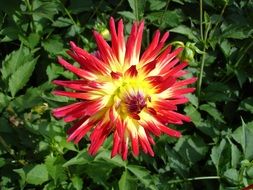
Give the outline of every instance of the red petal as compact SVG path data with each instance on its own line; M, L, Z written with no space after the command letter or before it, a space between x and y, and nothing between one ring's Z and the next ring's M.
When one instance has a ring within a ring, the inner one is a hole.
M132 151L135 156L138 156L139 154L139 147L138 140L138 136L135 136L131 135L132 147Z
M145 63L153 61L159 54L164 45L164 44L167 39L169 35L169 34L167 31L163 36L158 45L153 44L155 46L150 49L148 49L144 52L142 57L140 63ZM151 45L153 43L149 44Z
M99 51L101 55L101 57L105 63L106 62L109 63L113 61L115 65L116 63L115 64L116 61L114 55L111 48L108 44L98 32L94 31L93 34L97 44Z
M58 91L53 91L53 94L61 96L67 96L65 97L75 98L87 100L91 100L92 99L90 94L88 93L80 93L72 92L62 91L56 90Z
M136 65L133 65L129 68L128 69L124 74L126 76L132 77L136 77L138 74L138 72L136 68Z
M122 73L118 72L113 72L112 70L111 75L111 77L114 79L118 79L122 77Z
M180 132L170 128L163 125L158 126L160 127L161 131L162 131L166 134L170 136L177 137L179 137L177 138L181 137L181 133Z
M131 65L133 65L137 64L137 60L139 62L140 49L141 47L142 37L144 26L144 22L142 21L139 26L139 29L137 23L135 23L133 24L131 32L129 37L127 41L126 48L125 62Z
M109 122L104 123L102 122L101 122L97 124L94 130L90 136L91 144L88 151L90 154L91 155L95 155L107 137L110 133L112 128L109 126Z
M154 61L156 60L152 61L146 64L142 67L141 68L141 69L146 75L151 71L154 69L155 69L156 65L156 61Z
M124 160L128 159L127 158L128 150L128 139L127 141L124 139L121 145L122 145L121 153L123 161Z
M79 139L80 141L80 135L84 136L92 127L93 125L91 124L93 123L88 120L87 120L81 124L77 129L72 132L74 133L71 133L67 140L67 141L71 141L78 137L79 136L78 140ZM75 143L78 143L76 140Z
M60 118L58 117L62 117L64 116L70 112L74 109L80 106L81 104L82 106L82 102L79 102L75 103L65 106L58 108L52 110L54 111L52 111L54 116Z
M154 85L154 89L155 88L157 93L160 93L169 88L176 82L176 79L173 77L168 77L161 82L162 83L156 83L158 84Z
M119 153L120 138L117 132L117 131L114 132L113 141L113 147L111 153L111 157L113 157L117 154Z
M154 103L157 110L163 109L168 110L176 110L177 108L177 106L173 105L175 104L172 104L170 100L161 100L159 101L155 101Z
M75 67L74 66L70 64L66 61L60 57L58 57L58 62L62 65L67 69L72 72L81 77L89 80L96 80L97 77L93 74L89 72L79 68Z
M67 134L70 135L71 134L79 127L89 118L89 116L85 116L81 118L81 119L76 122L75 123L74 125L67 130Z

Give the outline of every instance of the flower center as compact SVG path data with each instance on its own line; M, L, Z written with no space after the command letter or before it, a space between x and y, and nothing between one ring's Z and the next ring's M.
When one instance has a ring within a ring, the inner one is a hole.
M146 108L146 99L143 94L139 91L136 92L132 93L131 93L125 97L125 99L123 100L126 106L126 108L128 112L128 113L133 114L131 113L135 114L139 114L142 110L145 106Z

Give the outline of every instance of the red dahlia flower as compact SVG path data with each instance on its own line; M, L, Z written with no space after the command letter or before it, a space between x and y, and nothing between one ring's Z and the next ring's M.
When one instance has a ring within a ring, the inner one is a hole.
M55 95L65 96L78 99L78 102L59 108L53 110L54 117L63 118L65 122L71 122L77 120L73 127L68 130L68 142L73 140L76 144L81 140L88 131L92 131L90 135L90 139L91 143L88 150L91 155L95 154L108 136L113 133L113 145L111 155L121 154L124 161L127 157L129 144L131 144L133 155L138 156L140 147L143 152L155 156L150 144L154 144L152 135L159 136L164 133L174 137L180 137L181 133L166 126L169 124L182 124L184 121L189 122L190 118L181 114L176 112L178 104L183 104L189 100L183 96L187 93L193 92L195 88L187 88L186 85L196 82L196 78L180 80L178 79L187 73L182 69L187 66L187 62L181 62L177 56L183 49L179 48L172 51L170 46L163 49L165 42L170 34L167 31L160 39L160 32L156 31L153 39L151 43L144 52L140 55L142 37L144 26L144 22L134 23L127 41L124 40L123 20L118 21L117 31L113 17L110 21L111 47L98 32L94 32L94 36L99 50L93 54L89 53L70 42L71 50L67 52L72 58L80 64L80 68L75 67L62 58L58 58L59 63L64 67L77 75L81 79L72 81L56 80L53 83L73 90L75 91L54 91Z

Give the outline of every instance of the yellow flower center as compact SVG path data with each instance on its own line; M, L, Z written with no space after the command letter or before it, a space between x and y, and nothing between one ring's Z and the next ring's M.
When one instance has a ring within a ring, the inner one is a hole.
M110 100L112 100L111 104L115 104L115 108L119 115L124 118L128 116L130 116L135 119L138 119L138 114L149 104L150 104L151 99L151 95L154 93L152 88L150 84L141 77L122 77L117 80L112 81L109 86L105 86L107 93L110 85L111 87L109 95L110 96Z

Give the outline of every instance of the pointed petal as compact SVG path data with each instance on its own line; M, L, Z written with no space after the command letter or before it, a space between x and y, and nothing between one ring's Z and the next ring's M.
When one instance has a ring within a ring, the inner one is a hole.
M136 68L136 65L131 65L133 66L130 66L126 72L125 71L124 76L132 77L136 77L138 74L138 72Z
M66 61L60 57L58 57L58 62L63 66L70 71L83 78L89 80L95 80L98 78L95 75L89 72L73 66L73 65L70 64Z

